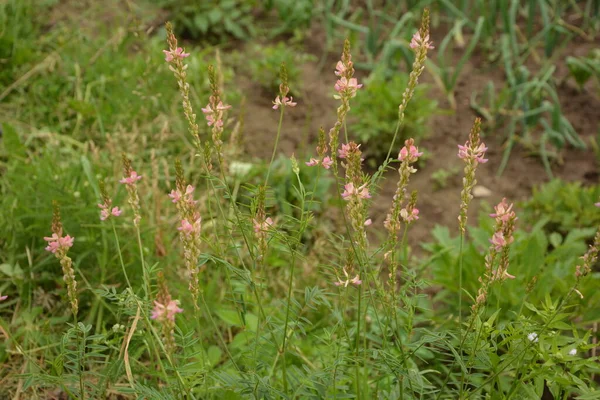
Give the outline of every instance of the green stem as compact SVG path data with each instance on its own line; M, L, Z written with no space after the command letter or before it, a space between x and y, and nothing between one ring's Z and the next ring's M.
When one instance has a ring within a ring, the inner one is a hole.
M356 379L357 395L357 399L360 400L361 396L360 372L359 353L360 342L361 320L361 314L362 292L362 284L359 287L358 301L357 322L357 327L355 349L355 365Z
M146 299L149 299L151 294L150 282L143 253L143 248L141 239L141 235L140 231L139 226L136 226L137 239L142 267L144 286L145 295Z
M264 185L266 187L268 183L269 178L272 167L277 151L281 132L282 124L284 113L284 108L286 108L282 105L280 109L280 116L277 131L276 138L272 154L267 173Z

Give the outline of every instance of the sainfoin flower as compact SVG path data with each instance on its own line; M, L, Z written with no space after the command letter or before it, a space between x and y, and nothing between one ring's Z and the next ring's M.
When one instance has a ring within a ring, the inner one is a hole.
M154 302L155 306L153 310L151 315L151 319L159 321L163 321L168 320L174 322L176 313L182 313L183 309L178 306L178 302L174 300L169 300L166 304L162 304L157 301Z
M333 283L337 286L342 286L346 287L350 284L357 286L361 285L362 281L360 279L359 275L357 274L354 278L350 279L348 273L344 267L343 269L344 274L346 278L346 280L345 281L340 279L339 280Z
M273 109L277 109L281 106L285 106L294 107L298 104L295 102L293 102L293 97L289 97L285 96L282 97L278 95L273 103Z
M321 165L326 169L331 169L329 168L333 165L333 161L328 155L321 160L315 158L311 158L310 161L305 163L308 166L314 166Z
M179 47L173 50L162 50L165 55L165 61L167 62L171 62L175 59L178 58L182 59L187 57L191 54L189 53L185 53L183 49L183 48Z
M508 204L506 198L503 199L499 204L495 206L495 213L490 214L489 216L496 219L498 223L506 222L514 217L516 219L514 211L512 211L513 204Z
M186 218L182 220L180 225L177 229L187 235L191 235L193 233L199 234L201 230L201 219L199 216L196 220L190 223Z
M351 197L355 196L363 199L367 199L371 197L369 190L367 187L367 183L357 188L356 188L352 182L350 182L344 186L344 193L343 191L342 196L347 202Z
M415 221L419 219L419 211L416 207L411 210L406 208L402 208L404 209L401 209L400 214L401 218L407 223L409 223Z
M9 297L6 295L2 296L0 292L0 301L3 301L7 299Z
M130 185L134 184L138 181L142 179L142 176L137 174L137 172L133 170L132 170L129 176L125 177L119 181L120 183Z
M64 236L65 237L60 236L55 233L53 233L51 237L44 237L44 240L48 242L48 246L44 249L54 254L60 250L66 250L73 246L74 238L68 235Z
M351 97L355 96L358 89L360 89L363 85L358 83L357 78L353 78L347 79L346 77L342 77L335 83L334 87L337 92L342 93L342 92L346 93Z
M414 139L409 139L405 141L405 146L400 150L398 158L401 161L407 160L412 163L417 161L418 159L423 153L418 151L418 148L414 144Z
M434 49L434 45L433 47L432 41L430 41L429 34L426 35L424 39L421 38L421 34L418 30L413 36L411 42L410 41L410 46L412 49L416 49L423 45L428 49Z
M268 231L270 227L272 227L274 223L271 217L267 217L264 221L261 222L256 219L253 221L254 225L254 231L257 235L258 234L262 232Z
M343 159L347 158L348 154L348 152L350 149L350 144L342 144L341 149L338 149L338 157ZM360 147L360 145L357 146Z
M488 148L486 147L484 143L481 143L475 147L472 147L468 141L465 145L458 145L458 157L465 160L469 158L478 163L485 163L489 160L484 157L486 152Z

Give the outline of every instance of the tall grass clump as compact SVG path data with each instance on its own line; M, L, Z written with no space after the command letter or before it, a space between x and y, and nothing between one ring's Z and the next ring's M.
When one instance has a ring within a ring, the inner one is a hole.
M599 393L594 375L598 370L593 327L599 317L580 318L596 296L589 282L597 282L596 266L600 244L600 231L579 235L567 261L558 257L537 257L534 272L527 232L519 227L520 210L504 198L479 225L470 225L468 217L478 169L484 166L487 147L481 140L481 121L476 119L464 145L458 145L458 157L465 163L461 203L443 205L460 220L457 235L435 233L439 243L424 245L431 257L418 258L410 245L411 230L425 215L419 211L419 194L410 187L424 149L411 137L398 146L400 132L432 46L427 8L409 46L416 55L404 92L397 97L398 113L394 134L384 160L373 175L363 164L363 147L353 139L351 118L355 99L364 93L355 72L349 39L345 41L331 78L338 106L333 125L319 130L315 155L303 161L291 155L289 163L278 163L280 138L302 102L293 99L286 65L282 63L270 118L263 121L276 127L270 158L257 180L242 180L242 134L251 141L253 132L244 132L238 110L227 104L223 74L218 61L205 69L209 89L199 94L205 107L197 107L186 64L195 50L181 47L170 24L166 24L167 46L162 55L180 96L191 149L161 164L157 160L158 145L149 155L125 150L109 169L84 163L92 213L81 219L62 213L22 211L27 217L42 220L51 228L52 236L34 238L25 246L20 275L16 273L17 261L1 269L13 275L0 283L0 361L7 365L0 377L10 383L9 393L31 397L191 399L350 398L437 399L540 398L547 390L557 398L593 398ZM37 263L50 267L58 259L63 275L54 270L54 284L67 302L47 306L39 302L45 292L36 290ZM377 219L372 204L392 169L399 174L384 222ZM558 262L563 267L565 279L544 296L539 282L547 281ZM275 186L280 169L285 168L294 201L282 199ZM17 188L19 165L8 169L3 181ZM324 179L333 182L330 202L321 185ZM103 261L101 271L90 260L90 251ZM43 164L38 154L30 154L30 162ZM78 211L62 200L63 210Z

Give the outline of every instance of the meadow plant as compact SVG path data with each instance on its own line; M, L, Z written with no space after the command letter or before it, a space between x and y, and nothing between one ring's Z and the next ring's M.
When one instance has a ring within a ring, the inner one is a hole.
M115 252L106 259L121 266L128 287L91 283L82 262L77 265L85 286L77 291L74 264L68 254L75 238L66 235L56 206L46 249L60 260L72 314L77 317L80 297L82 320L62 332L59 347L22 345L21 321L15 330L3 319L11 300L0 305L0 333L6 336L11 357L24 360L31 368L19 373L17 379L28 378L21 390L37 394L52 388L71 398L105 398L109 396L167 399L256 398L396 398L541 398L545 385L565 398L580 395L591 399L597 392L592 374L597 370L590 329L578 323L571 294L581 294L585 277L593 277L600 247L599 232L573 272L569 290L535 304L530 290L516 290L523 278L522 231L517 230L515 207L503 199L488 217L489 230L469 226L467 218L478 165L486 162L486 145L480 140L480 122L477 118L466 143L458 146L458 156L465 164L461 203L456 205L460 240L442 249L439 258L458 249L459 277L458 309L465 291L472 300L468 322L449 314L428 290L428 266L436 260L421 260L409 250L409 228L427 215L419 210L416 191L409 192L410 180L423 153L412 137L399 149L392 145L381 167L372 175L363 166L363 151L346 126L352 98L362 95L354 72L349 40L345 41L341 59L336 65L335 98L340 101L334 126L329 131L319 130L315 156L303 162L317 174L313 182L301 179L300 163L293 155L287 167L297 201L291 213L281 213L272 201L272 175L286 109L301 106L292 100L285 65L280 65L280 88L271 107L279 112L273 155L258 185L244 184L250 200L239 198L239 192L224 143L230 133L218 70L212 66L207 71L210 87L208 105L202 110L211 133L203 137L197 124L183 60L190 54L180 48L169 24L165 60L178 85L188 129L195 143L188 161L184 153L175 162L174 188L167 167L163 176L153 164L151 179L165 178L170 194L139 184L143 178L123 154L123 183L131 210L116 208L102 181L99 186L101 224L86 228L101 230L103 243L109 242L104 228L112 226ZM397 129L402 122L432 44L429 31L429 13L425 10L420 30L414 34L410 47L417 53L408 84L399 102ZM371 206L384 171L396 162L399 179L385 221L377 220ZM322 215L314 211L320 174L333 175L336 199L322 206ZM162 229L181 252L151 252L147 232ZM149 196L159 196L157 209L168 203L174 218L154 218L145 205ZM500 303L504 295L519 293L519 310L501 314ZM475 265L469 273L479 275L468 289L462 287L462 259ZM118 234L131 228L122 213L131 213L137 240L123 240ZM129 279L130 268L141 267L143 282ZM339 227L329 228L326 217L337 214ZM463 243L467 234L473 238L466 247ZM186 166L193 177L186 178Z

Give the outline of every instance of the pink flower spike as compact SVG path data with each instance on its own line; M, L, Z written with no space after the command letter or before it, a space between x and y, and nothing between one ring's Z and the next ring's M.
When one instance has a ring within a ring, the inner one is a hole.
M2 296L0 293L0 301L3 301L7 299L9 297L6 295Z
M171 62L173 60L173 56L171 52L172 51L166 50L162 50L165 55L165 61L167 62Z
M174 55L182 59L187 57L191 54L189 53L185 53L183 49L180 47L176 49L174 53L175 53Z
M110 212L106 209L102 209L100 215L100 220L103 221L110 217Z
M362 281L359 279L359 275L356 275L350 282L356 286L357 286L361 285Z
M119 181L120 183L124 184L128 184L130 185L136 183L136 181L141 180L142 178L142 176L138 175L136 171L131 171L130 175L129 177L125 177Z
M111 211L111 214L116 217L120 216L122 212L122 210L121 210L117 207L113 207Z
M322 160L322 164L323 168L328 169L333 165L333 160L328 156L327 156Z
M320 161L314 158L311 158L309 162L305 162L306 165L309 166L314 166L319 165Z
M420 157L423 153L418 151L418 148L414 144L414 139L409 139L405 141L405 146L400 150L398 159L401 161L408 160L408 162L413 163L417 161L418 157Z
M166 305L167 318L174 322L175 318L176 313L182 313L183 309L179 307L178 306L177 301L173 300L172 300Z

